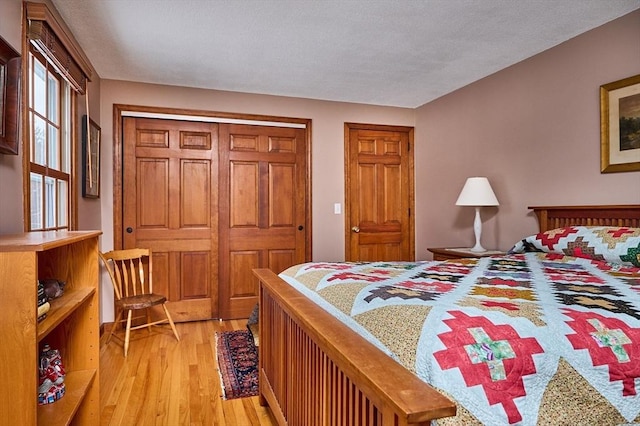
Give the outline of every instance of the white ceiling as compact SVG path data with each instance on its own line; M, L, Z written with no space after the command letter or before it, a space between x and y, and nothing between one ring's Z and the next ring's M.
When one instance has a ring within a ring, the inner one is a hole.
M414 108L639 8L640 0L241 0L52 0L94 66L101 78L243 92Z

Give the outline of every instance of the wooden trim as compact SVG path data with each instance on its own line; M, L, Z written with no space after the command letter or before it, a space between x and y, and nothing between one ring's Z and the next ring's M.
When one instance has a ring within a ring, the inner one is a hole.
M68 208L70 209L68 226L70 230L78 230L78 207L79 203L78 198L78 176L83 174L78 172L83 166L82 161L78 162L80 159L78 153L78 149L80 142L78 132L78 94L75 90L70 90L70 113L72 124L70 133L70 157L71 167L69 179L69 199Z
M55 9L50 9L45 3L25 2L24 7L26 11L26 20L42 21L46 22L58 38L89 81L91 81L93 69L89 60L84 53L79 44L75 39L72 33L66 25L64 21Z
M307 230L306 252L309 259L312 259L312 222L311 163L311 131L312 123L311 119L249 114L245 114L163 107L143 106L123 104L113 104L113 191L114 211L113 222L114 242L114 249L124 249L122 234L122 218L123 210L122 187L123 162L122 119L125 111L132 111L195 116L228 118L260 121L305 124L307 137L306 143L307 169L307 199L306 206L307 212L305 226Z
M351 197L350 182L351 173L350 158L350 130L363 130L397 132L408 133L408 141L409 145L408 158L408 187L409 197L408 202L410 213L408 218L409 250L411 260L415 260L415 177L414 132L414 127L345 122L344 125L344 169L345 183L344 190L345 194L344 203L344 242L345 258L349 261L358 259L350 259L350 250L352 234L351 228L354 224L351 223L351 210L349 201Z

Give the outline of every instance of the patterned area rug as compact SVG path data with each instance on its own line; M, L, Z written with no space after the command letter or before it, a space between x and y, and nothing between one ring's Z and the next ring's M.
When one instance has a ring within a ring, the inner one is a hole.
M249 397L258 395L258 352L254 343L250 330L243 330L219 332L215 334L216 340L216 344L218 367L221 380L223 399L229 399Z

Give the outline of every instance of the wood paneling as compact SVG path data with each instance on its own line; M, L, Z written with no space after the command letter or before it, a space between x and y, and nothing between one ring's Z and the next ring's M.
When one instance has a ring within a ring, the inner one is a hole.
M220 266L220 313L222 318L238 318L247 317L257 302L258 284L251 271L255 268L269 267L278 272L296 263L302 263L307 259L308 227L310 220L307 214L307 143L305 129L299 129L242 125L221 125L220 174Z
M345 232L346 259L350 261L407 260L414 260L414 221L411 211L413 207L413 155L411 149L413 141L413 129L405 127L383 126L363 124L345 123L345 156L346 208L347 220Z
M249 271L254 267L271 267L278 271L311 258L311 247L310 146L310 120L301 119L123 105L114 105L114 248L149 246L161 260L154 263L163 265L173 316L176 321L195 319L194 315L234 318L248 316L257 301L257 281ZM210 257L210 310L191 296L203 293L202 278L195 284L196 288L185 292L184 281L189 274L180 252L208 252ZM139 160L149 162L141 173L147 173L150 179L157 177L160 183L147 183L142 191L145 204L158 203L158 208L145 207L144 217L149 226L132 225L131 214L140 198L133 195L136 179L130 166ZM261 122L284 122L284 126L220 124L196 121L175 125L180 120L130 117L124 111L130 111L160 115L164 114L255 120ZM233 307L231 295L239 294L237 307ZM234 265L249 269L237 272ZM218 282L227 287L219 291ZM258 256L250 262L245 259Z
M124 248L151 248L158 270L154 278L168 297L173 318L177 321L210 319L218 316L218 258L217 253L218 197L218 124L198 122L127 117L123 119L124 125L124 181L123 190Z

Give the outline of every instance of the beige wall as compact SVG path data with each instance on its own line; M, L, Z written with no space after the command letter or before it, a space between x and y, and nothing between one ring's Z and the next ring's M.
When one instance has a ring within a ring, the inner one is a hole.
M18 233L24 231L23 210L23 182L22 159L22 145L26 135L21 134L20 151L19 155L8 155L0 154L0 213L0 235ZM0 35L12 45L19 53L22 49L22 0L1 0L0 5ZM81 182L78 181L77 191L78 197L78 229L101 229L101 212L99 200L81 198L82 191ZM90 100L89 104L90 116L95 122L100 122L100 78L95 72L92 81L89 85ZM86 96L78 96L78 106L77 115L79 119L86 113ZM78 168L78 176L80 179L82 162L81 155L81 138L78 132L77 158ZM54 8L49 0L43 0L50 8Z
M487 248L507 249L520 238L537 230L537 222L526 206L538 205L623 204L640 203L640 172L600 174L599 86L640 73L640 11L636 11L423 106L417 109L416 124L416 222L417 258L424 257L427 246L473 246L473 208L454 205L467 176L488 176L501 205L497 208L483 208L483 245Z
M334 215L333 210L334 203L344 203L344 122L358 122L395 125L414 126L414 109L407 109L310 100L291 98L155 85L108 80L103 80L101 85L103 146L102 159L103 197L102 195L103 240L110 248L113 243L113 195L108 183L112 182L113 104L138 105L238 113L306 118L312 120L312 220L313 256L315 260L344 260L344 215Z
M102 127L101 199L97 200L79 199L79 223L81 229L103 228L102 249L111 248L113 243L113 192L112 185L113 103L308 118L313 119L312 144L313 260L344 260L344 216L333 214L333 204L344 201L343 124L351 122L415 126L416 192L416 258L428 259L427 246L472 246L472 209L453 205L467 176L488 175L501 204L498 209L483 209L484 227L483 242L486 247L507 249L519 238L535 231L537 224L527 209L529 205L556 204L640 203L640 172L605 174L599 173L599 111L598 88L602 84L640 73L640 10L628 15L414 110L268 96L94 79L89 89L91 117ZM0 234L22 231L22 165L20 156L0 156ZM0 34L18 50L21 37L21 0L1 0L0 5ZM102 322L112 321L112 300L108 286L103 281ZM79 115L84 113L84 100L81 96Z
M22 187L22 155L12 155L0 154L0 235L23 232L23 205L22 200L23 196ZM0 5L0 35L18 52L22 51L21 40L22 2L18 0L1 0Z
M314 260L344 260L344 215L334 215L333 210L334 203L344 203L344 122L354 122L414 126L415 110L409 109L384 107L228 92L107 80L101 80L101 123L103 139L102 158L102 213L103 225L102 250L113 248L113 193L110 185L113 181L113 104L120 104L146 106L157 106L197 110L304 118L312 120L312 248ZM102 299L103 311L103 322L113 321L111 292L104 291Z

